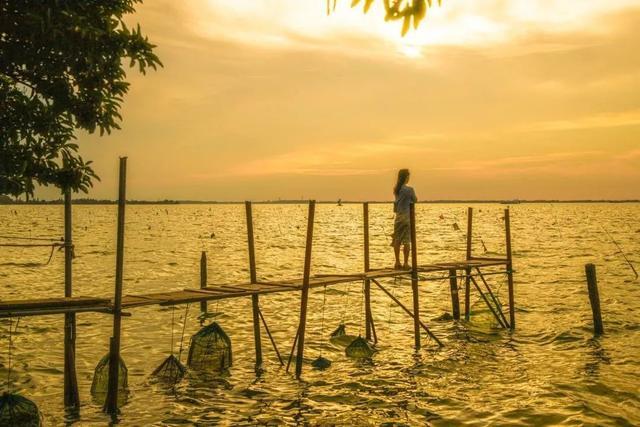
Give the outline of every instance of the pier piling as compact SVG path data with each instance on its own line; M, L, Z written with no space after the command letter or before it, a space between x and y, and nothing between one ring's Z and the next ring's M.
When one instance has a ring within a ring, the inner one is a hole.
M457 278L457 274L456 269L450 269L449 272L450 289L452 306L452 313L454 320L460 320L460 307L458 291Z
M75 357L76 329L76 313L65 313L64 338L64 403L65 407L78 409L80 404L77 380ZM67 187L64 191L64 256L65 298L72 297L72 263L73 257L72 224L72 209L71 190Z
M411 255L412 259L411 272L411 277L413 300L414 329L415 347L417 351L421 348L420 331L419 297L418 278L417 251L416 225L415 212L415 203L410 203L410 225L411 247Z
M510 211L507 207L504 212L506 244L506 249L507 265L506 265L508 285L509 309L509 313L510 317L509 321L509 325L512 330L515 329L515 311L514 288L513 274L512 253L511 239L510 216Z
M586 264L585 269L590 303L592 312L594 327L594 332L596 335L600 335L604 333L603 323L602 321L600 303L596 272L596 268L594 264Z
M252 209L252 203L246 200L245 205L247 228L247 234L249 261L250 283L252 284L257 284L257 277L255 253L255 248L253 224ZM254 339L256 358L255 364L256 372L258 372L262 364L262 353L261 340L260 321L259 296L254 294L252 297L252 309L253 319Z
M300 378L302 371L303 358L304 352L305 334L310 276L313 233L315 210L315 200L309 201L308 214L307 233L306 240L304 266L303 279L301 295L300 321L298 331L296 363L296 378Z
M207 276L207 258L206 251L202 251L200 261L200 289L205 289L207 286L208 277ZM200 303L200 309L203 320L208 312L207 302L202 300Z
M126 208L126 173L127 157L121 157L119 167L119 189L117 227L116 265L115 284L115 288L113 306L113 335L110 342L109 372L107 396L103 410L108 413L115 416L118 412L118 384L120 353L121 330L123 274L124 256L125 206Z
M364 283L365 313L365 337L367 341L371 341L372 337L373 322L371 306L371 283L369 279L365 279ZM363 205L364 253L364 273L368 272L370 269L370 250L369 227L369 203L365 202Z
M473 208L468 206L467 217L467 224L466 247L466 260L469 261L472 259L472 247L473 225ZM465 270L466 274L465 283L465 311L464 313L465 321L470 321L470 277L471 269L467 267Z

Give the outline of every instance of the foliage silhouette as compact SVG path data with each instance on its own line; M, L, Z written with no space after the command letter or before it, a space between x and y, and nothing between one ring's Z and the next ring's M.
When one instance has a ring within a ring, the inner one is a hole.
M433 6L433 0L382 0L385 10L385 20L403 20L401 33L404 37L412 25L416 30L426 15L427 9ZM332 10L336 7L337 0L327 0L327 14L330 14ZM367 13L375 0L363 0L364 13ZM352 0L351 7L357 7L361 2L361 0ZM438 5L441 5L441 0L438 0Z
M89 161L85 162L79 154L79 146L74 142L78 129L91 133L99 130L101 135L118 128L122 118L119 111L130 84L126 81L125 66L136 67L143 75L150 68L155 69L162 64L153 51L154 47L142 33L139 26L130 29L124 22L124 17L135 12L135 5L142 0L114 0L107 2L80 0L0 0L0 194L33 196L35 184L56 186L65 189L87 192L96 176Z

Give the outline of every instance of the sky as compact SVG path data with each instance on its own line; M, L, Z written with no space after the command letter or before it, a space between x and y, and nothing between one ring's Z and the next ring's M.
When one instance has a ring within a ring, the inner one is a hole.
M430 8L421 26L401 38L399 22L385 22L380 0L368 13L350 7L351 0L338 0L336 10L327 16L324 0L256 0L236 2L212 0L147 0L127 21L139 24L156 47L165 67L143 76L132 70L128 72L131 88L122 108L122 129L104 137L83 134L79 136L82 156L93 161L101 178L88 197L115 199L118 156L128 156L128 197L135 199L175 199L235 201L311 198L322 200L389 200L398 168L411 168L411 180L419 199L640 199L640 54L640 0L483 0L442 0L442 6ZM43 190L37 197L53 194Z

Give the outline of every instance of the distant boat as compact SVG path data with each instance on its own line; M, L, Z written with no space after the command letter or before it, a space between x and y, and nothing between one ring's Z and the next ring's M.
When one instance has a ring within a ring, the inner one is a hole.
M512 200L504 200L499 203L509 205L516 204L520 204L521 202L520 200L516 199Z
M342 206L342 204L341 199L338 199L337 206Z

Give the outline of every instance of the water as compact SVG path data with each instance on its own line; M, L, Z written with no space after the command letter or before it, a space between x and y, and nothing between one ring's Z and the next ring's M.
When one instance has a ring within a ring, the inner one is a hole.
M147 307L135 309L123 322L122 354L129 368L130 397L122 410L121 425L297 424L386 425L510 424L625 425L640 424L640 283L601 227L605 227L636 265L640 267L640 204L524 204L511 207L516 276L517 328L513 333L498 329L476 292L472 293L472 315L470 323L432 320L451 308L447 279L420 283L420 301L423 319L446 345L440 350L424 335L422 351L413 351L413 321L375 287L371 294L380 350L369 363L350 360L327 337L344 320L349 334L364 333L362 286L359 282L310 292L306 354L308 364L321 354L333 362L327 371L317 371L305 364L302 383L280 368L267 338L263 337L265 373L255 377L250 298L208 303L211 311L222 313L217 319L233 340L234 364L229 374L213 382L191 374L173 390L149 382L149 374L170 354L172 326L177 353L185 314L184 362L190 336L199 329L197 304L173 308ZM199 287L199 253L208 251L210 283L244 282L248 279L244 208L240 205L131 206L127 210L124 294ZM78 425L105 425L108 420L89 393L94 366L107 351L112 319L108 314L78 314L77 367L82 406L79 417L64 414L63 404L63 315L22 318L14 335L12 388L33 399L41 408L48 426L77 421ZM74 206L76 257L74 264L74 295L111 297L114 289L116 206ZM305 205L258 205L254 207L258 278L271 279L302 276L306 219ZM362 269L362 209L360 205L317 206L312 272L356 272ZM48 266L49 249L0 248L0 299L63 296L63 255L57 252ZM419 205L417 209L419 260L424 263L464 258L466 210L464 205ZM0 206L0 234L60 237L63 232L63 206ZM287 293L260 297L262 309L282 353L288 355L298 322L299 294ZM502 205L475 205L474 252L491 256L504 253ZM391 205L371 205L371 266L390 266L393 260L388 235L392 229ZM594 339L584 276L584 263L596 262L606 335ZM0 378L7 378L9 320L1 321ZM410 282L385 280L387 287L406 304L411 304ZM490 278L502 301L506 301L506 283L500 275ZM327 299L322 328L322 297Z

